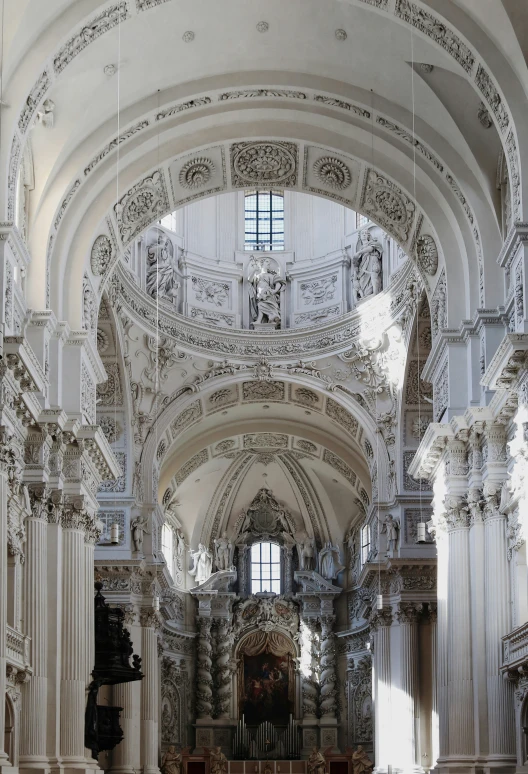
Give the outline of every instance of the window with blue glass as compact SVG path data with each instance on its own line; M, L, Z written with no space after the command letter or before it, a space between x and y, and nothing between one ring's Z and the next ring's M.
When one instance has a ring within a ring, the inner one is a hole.
M245 194L245 249L249 251L271 251L284 250L284 197L282 193L273 191L254 191Z

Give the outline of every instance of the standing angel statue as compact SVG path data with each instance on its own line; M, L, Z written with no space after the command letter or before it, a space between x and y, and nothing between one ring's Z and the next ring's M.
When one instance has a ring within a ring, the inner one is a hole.
M193 577L195 578L197 585L200 585L210 578L212 572L213 554L207 549L205 545L200 543L196 552L191 551L191 557L193 561L193 565L189 573Z
M383 248L381 242L372 236L368 229L361 231L356 252L352 258L352 265L353 273L352 278L355 301L358 301L372 295L376 295L382 290L382 262Z
M271 267L271 262L269 258L258 259L251 255L249 262L249 268L248 281L250 285L249 290L250 316L254 324L275 323L276 327L280 327L281 320L280 297L281 291L286 282Z
M150 534L150 530L148 528L148 518L146 517L137 516L131 523L132 539L134 547L134 551L137 553L142 553L143 547L144 534Z
M172 303L176 303L180 283L176 280L176 268L174 264L174 247L171 241L164 233L160 233L155 242L148 246L147 251L146 292L153 298L164 298Z
M218 571L227 571L232 567L233 561L232 562L233 554L233 545L226 535L228 534L224 531L222 535L214 540L215 552L215 564Z

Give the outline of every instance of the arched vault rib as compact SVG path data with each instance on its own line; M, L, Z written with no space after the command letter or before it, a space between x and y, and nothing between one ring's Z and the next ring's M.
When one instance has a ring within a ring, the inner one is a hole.
M456 20L463 30L459 31L444 18L439 18L431 8L403 0L397 0L391 9L384 0L373 2L369 0L348 0L351 4L392 19L398 24L409 25L430 44L444 50L453 61L453 65L461 69L482 95L503 133L514 123L512 109L505 95L517 86L517 78L506 78L501 71L500 87L504 93L500 94L486 70L480 54L471 43L471 37L479 40L474 25L468 17L459 13ZM17 121L17 133L25 134L35 111L54 81L87 47L116 26L124 24L142 11L154 12L158 3L141 3L135 8L123 1L103 9L99 8L90 20L71 15L71 29L76 31L69 39L63 37L62 46L58 40L67 28L65 24L55 25L59 37L51 32L48 45L54 52L31 91L31 98L27 97ZM506 124L501 109L509 120ZM84 34L85 29L90 30L92 34ZM505 151L508 144L508 137L505 142ZM514 149L510 147L510 159ZM166 8L172 7L165 1ZM450 13L455 18L455 11Z
M477 261L477 253L469 223L462 219L459 225L444 196L431 183L431 179L423 172L418 172L416 180L416 194L423 206L417 206L409 192L413 189L412 160L401 152L391 151L391 156L377 156L378 168L373 168L360 160L368 155L368 135L363 131L363 143L355 143L356 156L345 154L343 148L351 143L325 128L304 124L296 126L269 121L262 115L262 120L246 128L265 140L266 136L290 144L292 139L283 139L286 127L298 138L295 144L299 157L299 166L295 188L335 199L335 193L304 184L305 177L304 162L313 149L321 148L353 169L354 183L351 187L351 196L339 196L338 200L355 210L366 214L394 237L412 255L418 231L427 220L427 228L435 231L440 249L448 263L448 277L454 292L448 294L451 314L457 319L462 318L469 306L479 306L478 270L470 274L476 279L470 284L469 259ZM64 287L76 286L86 269L88 258L86 247L93 244L105 221L112 223L111 232L119 232L124 241L115 247L115 254L121 252L129 241L150 225L153 219L177 208L172 189L173 185L169 167L176 173L189 153L174 160L170 152L174 147L170 144L159 149L161 157L168 155L165 164L147 168L149 173L139 179L129 177L130 169L123 170L121 178L128 191L120 200L120 212L143 186L155 191L157 199L156 214L148 212L145 220L132 229L124 229L119 213L116 221L112 209L115 204L115 187L109 183L78 222L75 202L64 218L65 228L71 215L73 232L61 231L54 248L59 259L53 266L53 278L58 271L65 279ZM195 153L229 157L236 140L240 140L241 128L239 124L215 128L215 132L224 138L226 133L234 139L218 141L213 148L201 146ZM402 219L403 225L397 225L372 203L371 193L375 193L382 188L390 190L398 209L407 213ZM66 315L78 316L75 294L55 298L55 305L67 304ZM224 172L221 191L233 190L232 176ZM206 135L194 135L186 138L191 151ZM216 192L206 189L193 195L207 197ZM496 263L489 260L490 271L497 272ZM224 162L216 160L216 167L221 170ZM150 162L148 155L142 161L143 167ZM461 291L462 287L467 289L465 297ZM395 183L398 178L406 185ZM321 142L322 135L328 142Z

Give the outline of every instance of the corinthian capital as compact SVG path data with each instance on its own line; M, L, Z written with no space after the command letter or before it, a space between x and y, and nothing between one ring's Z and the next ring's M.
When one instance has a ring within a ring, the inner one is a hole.
M502 490L502 483L487 481L484 485L483 492L485 504L484 505L484 519L487 520L504 517L503 516L500 511L500 506Z
M445 502L445 516L449 531L462 528L469 527L470 520L468 507L465 498L458 496L447 496Z

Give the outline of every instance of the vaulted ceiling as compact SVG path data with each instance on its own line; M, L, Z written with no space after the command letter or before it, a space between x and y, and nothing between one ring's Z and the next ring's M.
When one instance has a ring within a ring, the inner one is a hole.
M46 272L49 267L55 313L79 328L81 280L98 227L127 189L159 166L168 168L174 158L215 143L258 137L272 137L319 144L371 164L418 201L439 235L449 270L451 322L455 325L477 305L492 305L498 301L498 268L495 261L501 245L496 173L499 150L505 147L511 174L515 217L522 218L522 148L528 147L527 92L528 76L522 48L522 22L514 2L493 0L431 0L412 4L406 0L267 0L127 0L102 3L96 0L5 0L2 102L0 204L6 219L12 218L17 169L30 135L34 173L28 234L32 259L28 281L30 303L35 309L46 306ZM485 298L479 299L477 261L486 269ZM489 129L478 120L481 100L489 116Z

